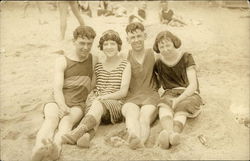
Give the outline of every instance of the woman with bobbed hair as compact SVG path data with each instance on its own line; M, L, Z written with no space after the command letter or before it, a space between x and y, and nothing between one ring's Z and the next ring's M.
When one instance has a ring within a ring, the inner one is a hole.
M160 121L163 129L159 135L158 142L159 146L165 149L167 149L171 146L179 144L180 140L180 134L184 127L187 117L196 117L201 111L202 100L199 94L200 93L198 80L196 74L196 65L193 58L191 54L187 52L183 52L180 50L181 44L181 40L175 35L168 31L161 31L157 36L153 48L155 52L159 54L159 59L156 60L153 71L151 83L155 84L158 88L163 87L164 91L158 104Z
M102 62L98 62L95 66L94 71L95 74L93 79L94 81L95 87L89 95L86 102L86 106L85 117L81 121L77 128L63 136L64 143L72 144L76 144L81 147L87 147L92 136L90 132L97 128L100 122L107 124L111 123L114 124L119 122L123 120L121 109L128 91L131 75L131 67L129 62L121 56L120 56L119 52L121 51L122 41L118 33L113 30L108 30L104 32L99 41L99 47L101 51L105 54L106 58Z

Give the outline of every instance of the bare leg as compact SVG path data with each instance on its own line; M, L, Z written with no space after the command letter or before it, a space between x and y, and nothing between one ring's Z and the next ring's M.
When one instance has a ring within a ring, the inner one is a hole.
M26 17L27 9L30 4L30 2L26 1L24 4L24 9L23 16L21 17L25 18Z
M122 108L122 113L123 115L126 119L126 127L128 131L129 137L129 141L130 147L131 149L135 149L139 147L141 147L141 142L139 138L140 138L140 132L139 115L139 108L136 104L130 103L126 103Z
M58 4L60 15L60 25L61 37L60 35L61 40L64 40L65 36L65 34L67 26L67 16L68 2L66 1L59 1Z
M78 8L77 2L75 1L69 1L70 6L73 13L77 19L79 23L81 26L85 25L84 21L80 14L80 12Z
M164 104L164 106L160 106L159 111L159 116L161 125L163 129L159 135L158 141L161 148L168 149L170 145L169 140L169 135L173 130L173 113L172 109L168 105Z
M83 111L78 107L72 107L70 111L70 114L63 117L60 122L59 124L58 131L56 134L54 138L53 149L51 153L51 159L54 160L58 159L60 155L61 150L62 142L61 136L65 134L70 131L75 124L81 119L83 115Z
M156 107L152 105L145 105L141 107L139 122L140 120L140 135L141 133L140 137L143 144L145 144L145 143L147 140L149 136L150 132L150 124L153 122L157 115Z
M44 111L45 119L38 133L36 138L36 142L34 147L32 151L32 161L41 160L47 155L45 149L44 145L43 140L52 139L54 134L54 132L58 125L59 120L58 113L58 106L54 103L49 103L44 107Z

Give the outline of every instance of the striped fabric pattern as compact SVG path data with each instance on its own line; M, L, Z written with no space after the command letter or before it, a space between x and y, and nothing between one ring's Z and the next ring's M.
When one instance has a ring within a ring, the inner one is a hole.
M102 95L116 92L116 91L120 90L121 83L122 79L123 70L124 70L127 64L127 60L123 60L117 68L111 71L108 71L103 68L103 64L101 63L97 63L95 67L96 79L96 87L97 93L98 95Z
M91 85L91 80L89 76L73 76L66 78L64 81L64 88L73 88L81 86L83 86L89 90L87 91L90 91Z
M123 60L115 70L109 71L105 70L102 63L97 63L95 67L96 79L96 89L93 90L89 95L86 102L86 109L85 113L87 113L96 97L107 94L116 92L116 91L120 90L123 72L127 64L127 60ZM122 116L121 110L123 102L123 99L119 100L114 100L110 99L108 100L102 100L100 101L110 114L111 119L110 117L112 123L120 122L121 121L123 117Z

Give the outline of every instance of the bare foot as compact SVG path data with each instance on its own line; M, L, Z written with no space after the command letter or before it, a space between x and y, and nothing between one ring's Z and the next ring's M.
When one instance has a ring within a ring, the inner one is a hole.
M164 130L160 132L158 139L158 143L160 147L164 149L168 149L170 145L169 140L169 132L168 132L165 130Z
M89 133L85 133L84 135L77 140L77 146L84 148L89 148L90 144L90 134Z
M139 148L143 148L144 147L142 143L141 142L141 141L136 135L132 134L129 139L129 147L134 150Z
M170 134L169 139L170 144L174 146L179 144L180 142L180 137L179 133L174 132Z
M53 142L52 141L51 148L51 149L49 157L51 160L55 160L59 159L61 151L61 146L58 145Z
M43 145L39 147L34 147L32 151L31 160L34 161L40 161L44 158L47 157L48 153L49 153L47 143L46 145L45 140L42 141Z

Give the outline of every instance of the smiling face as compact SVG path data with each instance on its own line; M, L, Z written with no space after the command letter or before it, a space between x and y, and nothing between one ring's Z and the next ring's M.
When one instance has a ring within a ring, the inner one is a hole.
M163 38L160 42L159 40L158 46L160 53L163 57L165 57L171 54L174 54L176 50L176 49L172 41L169 39L164 38L164 40Z
M78 37L74 42L76 50L76 53L79 59L79 60L83 60L87 58L91 50L93 43L93 39L89 39L85 37L84 38Z
M117 55L119 51L118 50L118 43L117 45L116 41L110 40L106 40L108 41L104 41L103 44L103 51L105 55L109 58L110 57L116 56Z
M132 45L131 46L133 50L138 52L144 50L144 42L146 38L146 34L142 31L140 29L136 29L136 31L132 32L128 32L127 37L128 43Z

